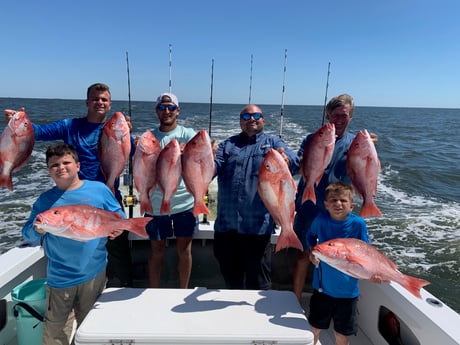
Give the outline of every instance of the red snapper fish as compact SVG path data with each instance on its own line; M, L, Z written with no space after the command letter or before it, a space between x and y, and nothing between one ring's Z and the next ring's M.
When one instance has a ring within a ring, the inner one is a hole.
M373 199L374 196L377 192L377 185L378 175L381 169L380 162L375 147L369 134L365 128L363 131L358 132L351 144L347 156L347 173L357 194L363 199L363 204L359 215L362 217L382 216L381 212L376 205Z
M141 216L146 212L153 215L152 205L150 200L150 196L154 191L157 181L156 167L158 158L161 151L161 147L158 141L154 135L150 130L146 130L138 139L132 165L134 185L139 193L140 210Z
M29 160L32 153L35 141L34 132L31 122L25 111L19 110L11 117L0 138L0 187L6 187L10 190L13 191L12 173L16 172L26 165Z
M141 217L125 219L118 213L83 204L71 205L54 207L37 215L34 225L43 230L54 235L84 242L97 238L108 237L111 232L115 230L128 230L144 238L149 238L145 228L147 224L152 218L150 217Z
M258 183L258 192L261 199L273 218L276 224L281 226L281 232L276 245L276 252L289 247L296 248L302 251L303 247L293 229L294 216L295 210L295 199L297 188L287 165L281 154L276 149L270 149L266 155L259 170Z
M333 123L327 123L317 130L309 139L304 149L301 166L301 173L305 182L305 188L302 197L302 203L310 199L315 205L316 203L315 185L319 184L326 168L329 164L332 158L334 150L336 137L335 131L335 127Z
M342 272L358 279L369 279L374 276L379 276L385 282L393 281L399 284L415 296L421 299L420 289L430 283L428 281L407 275L400 272L397 267L388 257L371 245L361 240L353 238L340 238L327 241L317 245L313 249L312 253L315 257Z
M157 182L158 187L163 195L162 203L160 209L160 215L165 213L169 215L171 207L170 202L171 198L177 190L179 184L179 180L182 172L181 161L181 150L177 139L173 139L163 148L159 155L156 168Z
M206 130L200 130L185 146L181 157L182 171L182 176L188 192L194 196L194 208L193 212L195 216L202 214L210 214L209 210L204 201L204 198L207 193L209 185L213 177L215 169L214 162L214 158L210 139Z
M115 193L114 188L115 180L122 174L129 157L131 145L130 131L124 115L120 112L116 112L104 125L101 131L98 144L98 155L99 157L101 170L106 180L106 185Z

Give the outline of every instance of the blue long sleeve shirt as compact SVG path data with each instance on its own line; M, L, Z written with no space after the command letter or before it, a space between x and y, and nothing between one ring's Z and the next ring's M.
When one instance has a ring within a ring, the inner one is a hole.
M101 182L84 180L83 185L76 189L63 191L55 187L41 194L34 204L30 215L22 230L22 234L26 241L37 244L43 236L43 247L48 258L47 277L47 283L54 288L63 288L80 285L94 278L104 270L107 263L106 237L83 242L57 236L46 232L44 236L35 231L33 224L38 214L54 207L79 204L86 204L121 214L125 219L126 216L118 202L109 188Z
M261 132L249 139L241 133L231 137L220 143L215 158L216 175L218 179L218 195L217 216L214 226L215 231L222 232L236 231L243 234L254 234L258 235L271 234L274 229L274 222L258 193L257 189L259 170L265 155L269 150L283 148L290 161L289 167L292 174L297 173L299 166L299 158L279 137L266 134Z
M98 141L103 127L105 123L94 123L88 122L86 117L80 118L68 118L45 124L32 124L34 129L35 139L39 141L46 141L63 140L65 143L70 144L76 149L81 165L79 173L80 179L84 179L94 181L106 182L101 170L98 154ZM119 189L119 178L115 182L116 196L118 200L122 199ZM132 155L134 151L133 139L131 136Z

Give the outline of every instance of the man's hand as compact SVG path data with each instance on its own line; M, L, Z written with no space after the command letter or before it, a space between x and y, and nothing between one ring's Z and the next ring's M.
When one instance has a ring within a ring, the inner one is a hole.
M285 149L282 147L280 148L277 149L277 150L281 155L284 160L289 167L290 164L289 157L284 153Z
M5 109L4 112L5 117L5 121L8 123L9 121L17 111L16 110L9 109ZM25 108L23 107L21 107L18 111L25 111Z
M114 239L123 233L123 230L114 230L108 235L110 236L108 236L110 240L113 240Z

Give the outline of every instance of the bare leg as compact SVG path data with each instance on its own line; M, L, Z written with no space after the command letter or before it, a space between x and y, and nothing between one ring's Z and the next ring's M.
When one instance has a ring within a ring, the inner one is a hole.
M349 337L339 333L335 332L336 341L336 345L349 345Z
M307 275L309 262L309 257L307 251L297 251L297 255L293 273L293 291L297 297L300 303L302 294L305 283Z
M188 288L188 286L191 274L192 264L192 256L191 252L192 244L192 237L176 237L176 243L178 258L179 288Z
M310 325L311 330L314 336L314 340L313 345L317 345L319 340L320 329L314 327Z
M151 253L148 261L149 275L149 284L151 288L158 288L160 283L161 274L163 266L163 260L165 252L166 244L166 240L150 240L151 246Z

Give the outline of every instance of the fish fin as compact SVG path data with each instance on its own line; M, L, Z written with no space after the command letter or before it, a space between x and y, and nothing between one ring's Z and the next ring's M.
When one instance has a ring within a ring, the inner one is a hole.
M419 278L418 278L407 275L404 275L404 279L400 282L397 283L399 283L407 290L412 294L417 297L421 299L421 295L420 292L421 288L431 283L427 281Z
M374 202L370 203L364 203L362 207L359 215L363 218L372 217L381 217L382 215L381 211L378 208Z
M136 218L131 218L123 220L123 222L121 225L122 228L129 231L134 233L139 236L145 238L149 238L149 236L146 230L146 225L150 222L152 218L150 217L134 217Z
M160 209L160 213L161 215L165 213L169 215L170 215L170 200L167 200L163 199Z
M5 187L7 188L11 191L13 191L13 187L12 178L11 176L7 176L3 175L1 176L0 177L0 187Z
M303 251L303 246L299 239L295 233L294 231L289 232L287 233L282 231L279 237L278 238L275 250L275 252L277 252L283 249L288 248L295 248L301 250L299 251Z
M305 187L302 197L302 204L308 200L310 200L314 203L312 204L316 204L316 196L315 191L313 186L310 188Z

